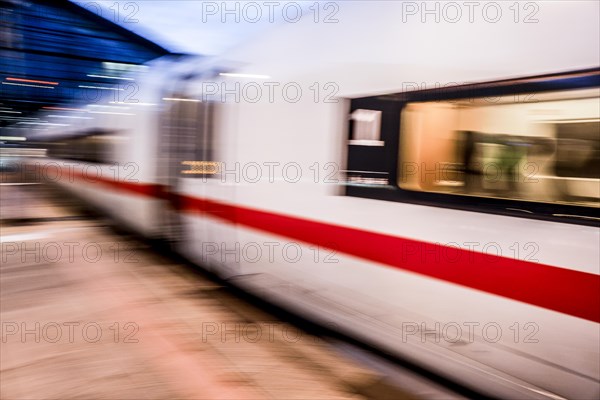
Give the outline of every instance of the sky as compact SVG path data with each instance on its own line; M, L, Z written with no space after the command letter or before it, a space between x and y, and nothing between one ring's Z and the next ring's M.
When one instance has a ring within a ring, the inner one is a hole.
M277 24L285 21L292 22L311 13L318 8L322 14L333 11L334 5L326 6L329 2L305 1L215 1L185 0L87 1L76 0L75 3L152 41L173 52L212 55L220 54L266 30L276 28Z

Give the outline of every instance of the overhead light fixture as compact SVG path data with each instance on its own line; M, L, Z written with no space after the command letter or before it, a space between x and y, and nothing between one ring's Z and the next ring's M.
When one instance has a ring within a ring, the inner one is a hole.
M40 118L28 117L24 117L6 116L0 116L0 119L3 120L7 120L11 121L16 120L35 120Z
M35 85L31 84L16 83L8 82L2 82L3 85L26 86L24 87L36 87L41 88L54 89L54 87L52 86Z
M91 117L77 116L59 115L47 115L47 117L56 118L60 118L77 119L94 119Z
M115 109L126 110L130 108L130 107L114 106L95 104L89 104L86 106L90 107L103 108Z
M6 80L11 81L23 82L28 83L33 83L49 85L59 85L59 83L57 82L45 81L39 80L25 79L21 78L7 77Z
M200 102L200 100L196 99L177 98L170 98L164 97L166 98L162 98L162 100L167 101L173 101L190 102Z
M102 62L102 64L103 68L108 70L127 71L143 71L149 68L148 67L147 65L130 64L122 63L106 62Z
M267 75L255 74L235 73L219 73L220 76L230 77L249 78L263 79L267 79L271 78L271 77Z
M112 76L102 75L89 74L86 76L96 78L110 79L123 80L133 81L135 79L131 78L123 77Z
M136 102L138 103L130 102L120 102L110 101L109 104L120 104L136 106L153 106L158 105L155 103L150 103Z
M57 107L45 106L41 109L54 110L69 111L86 112L86 110L84 110L73 108Z
M0 140L5 141L25 141L27 140L26 137L10 136L0 136Z
M112 112L94 111L89 111L89 113L94 114L100 114L117 115L126 115L131 116L136 114L130 113L126 113Z
M44 122L19 122L17 124L37 125L52 126L70 126L70 124L59 124Z
M125 89L119 88L106 87L96 86L84 85L80 85L77 87L82 88L96 89L105 90L122 91Z

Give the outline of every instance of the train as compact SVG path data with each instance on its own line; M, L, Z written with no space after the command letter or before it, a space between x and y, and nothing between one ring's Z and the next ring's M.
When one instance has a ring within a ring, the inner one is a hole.
M348 2L338 4L335 23L324 23L309 14L292 23L285 22L216 57L170 56L154 61L126 82L116 81L120 98L42 109L38 117L47 123L29 137L48 146L43 168L48 179L143 236L164 241L198 265L261 298L494 398L593 399L600 397L600 43L598 2L587 2L571 8L566 2L526 3L540 8L530 24L510 12L508 3L498 4L505 17L493 22L475 13L472 21L425 20L432 15L415 15L420 4L408 2Z

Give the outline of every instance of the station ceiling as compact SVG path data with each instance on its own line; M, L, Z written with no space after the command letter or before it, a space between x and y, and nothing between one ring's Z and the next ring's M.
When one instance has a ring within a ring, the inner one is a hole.
M0 40L0 127L3 135L14 134L16 130L30 126L33 116L39 109L57 107L89 101L96 96L98 91L124 82L120 77L150 60L169 54L168 50L74 3L64 0L50 2L44 1L0 0L0 22L2 29ZM12 133L5 132L10 127Z

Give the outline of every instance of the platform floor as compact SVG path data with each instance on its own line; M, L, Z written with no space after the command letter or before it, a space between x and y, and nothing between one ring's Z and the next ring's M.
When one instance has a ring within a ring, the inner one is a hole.
M408 390L389 383L389 377L338 350L327 341L303 331L244 300L225 286L155 251L138 238L114 231L105 219L88 217L66 197L43 185L11 184L0 186L0 232L2 247L0 277L0 318L2 325L0 360L0 398L5 399L282 399L367 399L458 398L413 377L403 377Z

